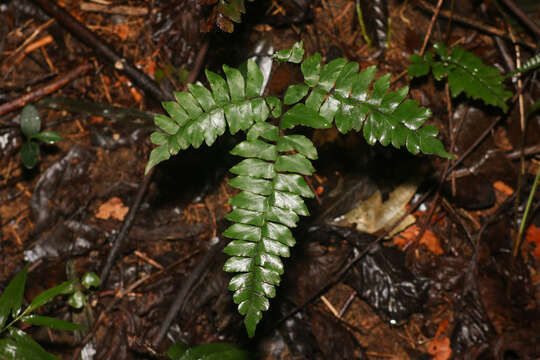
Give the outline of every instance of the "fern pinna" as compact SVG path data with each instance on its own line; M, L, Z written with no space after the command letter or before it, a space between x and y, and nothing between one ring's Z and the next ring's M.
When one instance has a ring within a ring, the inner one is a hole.
M198 148L204 140L208 146L212 145L218 136L224 133L227 125L232 134L241 130L246 132L246 140L233 147L231 154L245 158L229 170L236 176L228 183L241 191L229 201L233 208L226 218L233 223L222 235L233 240L223 249L230 257L224 265L224 271L238 273L231 279L229 287L239 311L244 317L248 335L252 337L264 311L269 308L269 299L275 296L284 268L281 258L288 257L295 242L291 229L295 227L300 217L309 214L303 199L314 196L304 178L315 171L311 161L317 159L317 152L310 139L302 135L290 135L285 131L298 125L316 128L330 128L334 123L342 134L351 130L362 131L369 144L379 141L382 145L405 146L413 154L424 153L450 157L437 137L437 129L432 126L422 126L432 113L413 100L405 100L409 87L389 92L390 76L386 75L373 82L376 68L372 66L360 72L358 63L337 59L321 66L321 54L316 54L303 60L304 50L300 41L291 49L279 51L274 57L275 61L300 63L305 83L290 86L282 99L272 96L260 96L264 76L259 67L251 59L241 70L223 65L224 78L210 71L205 71L211 90L199 85L189 85L189 92L174 93L177 101L162 103L170 116L156 115L155 123L162 130L151 134L151 141L158 146L152 150L146 170L191 146ZM279 120L279 127L269 122L270 118ZM282 114L282 105L291 106Z

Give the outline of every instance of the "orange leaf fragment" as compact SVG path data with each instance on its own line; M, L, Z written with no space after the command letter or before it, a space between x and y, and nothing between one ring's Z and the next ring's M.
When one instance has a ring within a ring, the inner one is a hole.
M420 232L420 227L414 224L410 226L404 231L399 234L393 238L393 243L397 246L402 248L405 247L415 240ZM425 245L428 250L432 253L436 255L440 255L444 253L444 252L440 244L440 240L431 230L427 229L420 240L420 244Z
M451 358L452 352L450 345L450 340L445 334L447 330L449 325L448 320L444 319L440 324L434 337L430 342L428 346L428 353L433 355L432 360L446 360Z
M509 186L503 182L501 181L496 181L493 185L494 189L508 196L512 195L514 193L514 189Z
M96 213L96 218L106 220L111 218L117 220L122 221L129 210L128 206L125 206L120 198L116 197L112 197L106 202L101 205Z
M527 242L532 243L535 248L533 252L533 254L536 258L540 260L540 228L533 224L528 227L525 237L525 238Z

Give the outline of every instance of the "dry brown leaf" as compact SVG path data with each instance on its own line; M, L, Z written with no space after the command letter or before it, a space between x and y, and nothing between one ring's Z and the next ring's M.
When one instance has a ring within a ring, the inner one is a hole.
M527 242L532 243L535 248L533 252L533 254L536 258L540 260L540 228L533 224L532 223L527 230L525 237Z
M412 225L398 235L393 238L393 243L397 246L401 248L405 247L415 240L420 232L420 228L416 225ZM432 253L436 255L440 255L444 253L444 252L440 244L440 240L431 230L427 229L424 233L419 243L425 245L428 250Z
M124 205L121 199L117 197L112 197L106 202L101 205L95 215L99 219L106 220L111 218L116 220L123 221L123 220L129 209L128 207Z
M514 189L509 186L503 182L501 181L496 181L493 185L494 189L508 196L512 195L514 193Z
M428 353L433 355L432 360L446 360L451 358L452 352L450 345L450 340L445 334L448 329L448 320L444 319L440 324L434 337L430 342L428 346Z

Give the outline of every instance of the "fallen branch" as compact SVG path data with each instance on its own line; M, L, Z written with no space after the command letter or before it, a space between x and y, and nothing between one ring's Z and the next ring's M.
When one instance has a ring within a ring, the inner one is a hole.
M95 50L95 51L109 62L114 65L115 69L127 75L133 82L137 86L159 101L172 100L171 96L163 91L156 82L143 72L139 70L128 62L128 61L117 54L96 35L78 21L66 11L51 0L32 0L33 3L40 7L52 17L56 19L58 23L80 40Z
M113 14L117 14L135 16L143 16L148 14L148 9L144 7L122 6L109 6L101 4L86 2L82 2L80 5L81 10L85 11L94 12L99 12Z
M0 116L21 108L27 104L36 102L45 96L50 94L56 91L78 77L82 75L92 68L92 64L86 63L79 66L65 74L57 77L47 84L38 88L11 101L0 105Z

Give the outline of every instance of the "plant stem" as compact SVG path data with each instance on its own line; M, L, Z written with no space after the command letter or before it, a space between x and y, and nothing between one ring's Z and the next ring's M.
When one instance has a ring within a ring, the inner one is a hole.
M515 240L513 251L513 255L514 259L517 256L518 250L520 246L527 221L527 219L537 187L538 183L540 179L540 166L537 171L536 175L526 206L520 226L516 241Z

